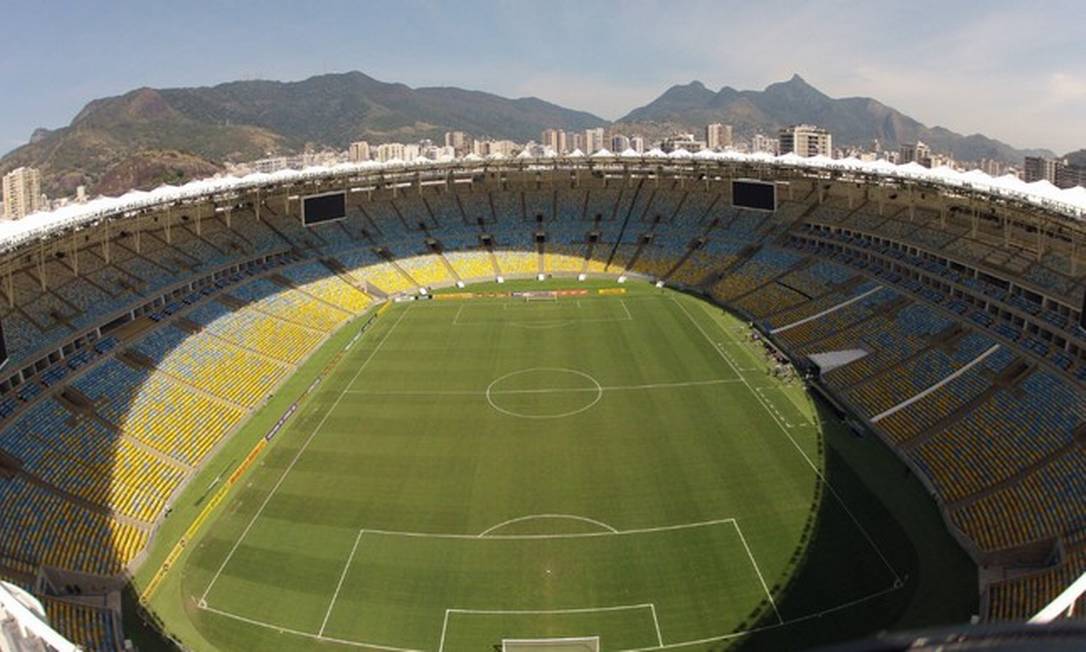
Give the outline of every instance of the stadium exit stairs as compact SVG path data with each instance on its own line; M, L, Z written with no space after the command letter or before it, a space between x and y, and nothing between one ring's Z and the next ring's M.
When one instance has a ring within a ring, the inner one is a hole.
M808 349L813 346L817 346L822 341L839 336L841 331L853 328L876 318L884 317L891 320L902 310L914 302L912 298L902 295L891 300L882 306L878 311L874 311L866 316L839 329L835 329L821 334L806 341L797 343L798 346Z
M988 496L1018 484L1039 470L1081 448L1086 449L1086 423L1075 433L1072 441L1065 444L1000 481L986 486L981 490L957 500L946 503L947 509L952 511L960 509Z
M446 258L443 253L438 253L437 256L441 263L444 267L451 278L458 282L462 281L460 276Z
M958 323L953 323L941 331L929 337L925 345L898 361L875 371L851 383L843 385L839 388L840 391L849 392L864 386L882 377L898 371L917 358L927 354L933 349L940 348L949 355L956 349L956 345L968 332Z
M1011 389L1023 380L1035 366L1018 359L1008 366L1003 372L991 379L991 385L977 396L963 405L955 411L944 416L925 430L920 432L913 438L897 444L904 452L911 452L962 419L989 400L1001 389Z

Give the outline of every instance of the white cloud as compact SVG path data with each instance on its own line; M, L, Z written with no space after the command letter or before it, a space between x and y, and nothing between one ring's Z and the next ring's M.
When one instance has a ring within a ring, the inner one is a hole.
M1086 79L1061 72L1050 74L1048 80L1049 100L1054 103L1061 104L1086 100Z

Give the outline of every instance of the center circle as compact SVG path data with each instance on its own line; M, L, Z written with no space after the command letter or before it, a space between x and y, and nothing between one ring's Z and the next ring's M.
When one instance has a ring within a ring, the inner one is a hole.
M589 374L575 369L543 367L537 367L510 372L492 381L486 390L486 398L492 408L505 415L530 419L554 419L572 416L590 409L602 399L603 389L599 382Z

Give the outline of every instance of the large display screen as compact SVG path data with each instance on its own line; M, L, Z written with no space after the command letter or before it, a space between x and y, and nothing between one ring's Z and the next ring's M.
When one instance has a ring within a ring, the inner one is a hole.
M776 211L776 187L774 183L749 180L732 180L732 202L734 207L768 211Z
M323 194L302 197L302 212L303 224L307 226L344 218L346 217L346 198L344 192Z

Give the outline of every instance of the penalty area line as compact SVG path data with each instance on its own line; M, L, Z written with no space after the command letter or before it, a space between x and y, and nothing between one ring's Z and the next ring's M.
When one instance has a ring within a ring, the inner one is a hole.
M496 528L490 528L485 535L479 534L427 532L391 530L383 530L365 527L366 534L397 537L433 539L496 540L526 540L571 539L622 536L667 532L718 525L736 522L734 517L680 524L619 530L610 529L606 531L545 534L490 534Z
M764 578L756 561L739 525L738 520L732 521L738 536L762 587L777 618L779 623L784 623L783 619L779 611L774 598Z
M323 636L325 630L329 619L339 595L348 572L364 532L364 529L359 529L357 535L332 597L321 626L317 636Z
M523 613L535 613L541 615L560 613L584 613L629 610L636 608L648 608L653 613L657 634L657 644L647 647L626 649L621 652L648 652L652 650L679 648L729 640L793 625L820 618L879 598L904 588L906 584L897 582L892 586L856 599L791 619L765 626L697 639L664 643L660 631L654 603L638 605L560 610L529 610L525 611L445 609L438 652L444 652L449 615L455 613L491 613L495 615ZM393 652L424 652L417 649L319 635L243 616L203 604L197 604L198 609L243 623L282 633L318 641L359 648L368 648Z
M305 451L347 393L349 389L388 340L395 329L411 309L411 305L407 306L366 359L360 366L351 380L340 393L284 470L277 481L230 550L220 566L216 571L200 599L200 604L206 604L207 597L224 570L270 501Z

